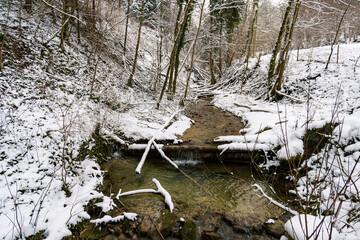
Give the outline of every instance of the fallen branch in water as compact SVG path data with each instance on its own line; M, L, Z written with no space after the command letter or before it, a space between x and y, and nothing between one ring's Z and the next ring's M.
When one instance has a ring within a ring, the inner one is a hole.
M158 188L157 190L151 189L143 189L125 192L123 193L121 193L121 189L120 188L119 192L116 197L118 199L123 196L127 196L132 195L146 193L161 194L165 199L165 203L168 205L170 212L173 212L174 207L171 196L161 185L159 181L155 178L152 179L152 180L157 187Z
M257 188L263 195L266 198L272 203L277 206L285 210L294 215L298 215L300 214L296 211L291 209L276 201L272 198L268 196L258 184L253 184L255 185L251 185Z
M136 171L137 174L139 174L141 173L141 169L146 159L150 149L154 142L156 138L157 133L161 131L167 126L169 125L171 121L179 112L183 111L183 109L181 109L174 113L162 127L158 129L156 133L154 135L149 141L146 148L138 165L135 171Z

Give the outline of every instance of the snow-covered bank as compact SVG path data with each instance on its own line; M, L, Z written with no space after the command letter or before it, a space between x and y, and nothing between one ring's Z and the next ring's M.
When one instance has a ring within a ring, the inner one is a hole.
M235 63L224 76L220 85L225 85L219 90L215 91L214 105L227 110L242 117L246 126L241 131L241 136L220 136L214 141L229 142L218 147L223 150L229 149L274 150L278 159L287 159L304 154L304 138L307 130L320 128L329 123L338 124L333 131L329 144L317 154L302 163L301 168L306 166L310 169L305 177L299 179L294 194L304 200L310 201L315 196L320 203L320 207L314 207L319 215L330 211L334 215L335 227L340 233L336 239L359 239L360 225L355 214L358 210L360 181L357 180L360 173L359 159L360 148L360 65L355 65L360 53L360 43L353 43L340 45L339 63L336 63L336 55L333 56L329 69L325 70L325 64L330 52L330 46L304 50L300 50L298 60L296 50L291 53L290 60L285 75L285 80L282 92L285 96L282 100L275 102L266 101L267 83L267 68L269 64L270 55L261 57L260 67L256 67L256 59L251 60L248 77L241 90L242 69L244 65L239 62ZM279 161L271 161L272 165L277 165Z
M20 24L17 11L22 8L19 1L0 1L0 24L6 35L4 43L2 68L0 74L0 204L0 239L11 239L31 236L40 232L47 239L60 239L71 234L69 229L77 223L90 218L83 208L90 200L105 197L95 189L103 182L102 173L96 159L87 157L83 160L78 158L80 149L83 143L88 142L90 150L94 144L91 136L98 125L100 132L119 142L124 143L122 138L135 140L151 138L161 125L165 123L178 107L164 102L164 107L156 110L152 92L147 90L141 91L126 87L126 77L129 71L127 66L122 66L105 51L103 55L92 58L90 53L93 47L86 35L82 37L80 45L72 37L65 46L65 51L61 52L59 45L60 40L58 35L44 47L43 43L52 38L61 26L53 24L51 19L47 15L40 20L37 16L38 12L34 11L34 16L23 11ZM157 139L177 139L176 135L181 135L190 124L190 119L180 115L173 126L162 131L157 135ZM114 55L122 56L121 48L114 47L119 38L118 34L114 34L104 42L113 49ZM140 57L138 65L140 69L148 69L153 61L148 53L144 58ZM149 43L155 38L153 31L145 28ZM136 37L136 27L129 29L129 41ZM92 98L90 99L91 84L95 74L96 78ZM144 42L148 46L147 51L156 51L151 44ZM137 80L140 85L149 79ZM94 75L95 65L98 64ZM133 47L130 43L129 50Z

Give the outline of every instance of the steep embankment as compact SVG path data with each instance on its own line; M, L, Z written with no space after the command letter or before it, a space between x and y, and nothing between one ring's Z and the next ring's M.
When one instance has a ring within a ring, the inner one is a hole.
M18 237L26 237L39 233L49 239L58 239L71 234L69 228L89 217L84 208L91 199L102 197L104 195L94 189L102 182L102 173L97 162L104 155L98 154L94 148L95 140L123 142L120 138L145 139L150 138L178 107L169 104L159 110L155 109L154 96L150 88L150 79L154 69L152 57L155 50L153 44L155 37L153 30L143 27L146 37L142 43L146 51L140 51L134 89L125 87L132 61L137 29L136 21L130 19L127 54L122 51L123 25L116 29L113 23L124 19L124 14L117 10L112 11L111 23L104 17L95 30L90 31L82 24L81 44L77 40L75 34L70 35L64 46L64 51L61 51L59 33L61 26L60 13L52 20L52 9L45 5L40 1L33 1L33 13L28 13L22 9L21 1L0 1L0 15L2 54L2 68L0 72L0 162L1 166L0 189L0 238L11 239ZM176 129L171 132L163 132L160 137L175 139L184 129ZM101 135L107 135L108 139L92 137L97 125ZM103 12L109 8L104 1ZM85 153L91 153L91 158Z
M277 102L266 100L267 94L267 69L269 64L270 56L262 56L259 67L256 65L257 59L252 59L247 75L243 78L243 71L244 65L239 62L235 63L224 76L218 86L224 86L219 90L215 91L214 105L229 111L243 118L247 123L243 130L244 136L226 136L218 138L231 142L222 147L230 149L260 149L266 151L275 151L275 159L267 159L262 167L278 166L281 162L288 166L288 158L293 165L294 170L290 179L297 179L292 192L299 201L310 202L317 198L317 204L308 207L327 222L323 215L331 214L336 229L341 232L339 239L357 239L360 231L360 226L354 213L358 211L359 192L360 182L358 178L360 171L359 161L360 151L360 64L359 59L360 43L351 44L341 44L338 59L334 54L328 69L325 71L325 65L330 52L330 46L300 50L299 56L295 50L291 53L282 89L280 93L283 98Z

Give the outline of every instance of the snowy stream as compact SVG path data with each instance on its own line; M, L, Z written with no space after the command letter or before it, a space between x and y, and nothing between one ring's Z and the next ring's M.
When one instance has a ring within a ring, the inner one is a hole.
M274 218L281 215L282 211L273 205L260 194L253 185L256 183L262 185L260 181L252 178L249 165L227 164L225 166L220 163L205 163L200 161L190 160L177 160L176 162L182 170L207 190L203 190L188 178L161 159L148 159L143 168L141 174L136 174L135 169L139 160L136 158L123 158L121 159L114 159L103 165L103 167L108 173L108 178L107 189L116 194L121 188L123 192L134 190L156 188L151 180L155 178L159 180L164 188L171 194L175 207L174 211L178 216L186 219L195 218L202 215L207 212L223 214L234 214L240 217L245 217L251 214L257 214L267 218ZM120 200L128 207L127 211L153 216L157 215L162 209L166 208L163 197L151 194L141 194L138 195L122 197Z

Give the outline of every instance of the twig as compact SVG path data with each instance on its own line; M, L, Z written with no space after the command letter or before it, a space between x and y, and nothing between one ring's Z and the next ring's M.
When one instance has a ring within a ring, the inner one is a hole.
M165 239L161 233L157 226L151 217L147 215L155 227L160 236L163 240L165 240Z

